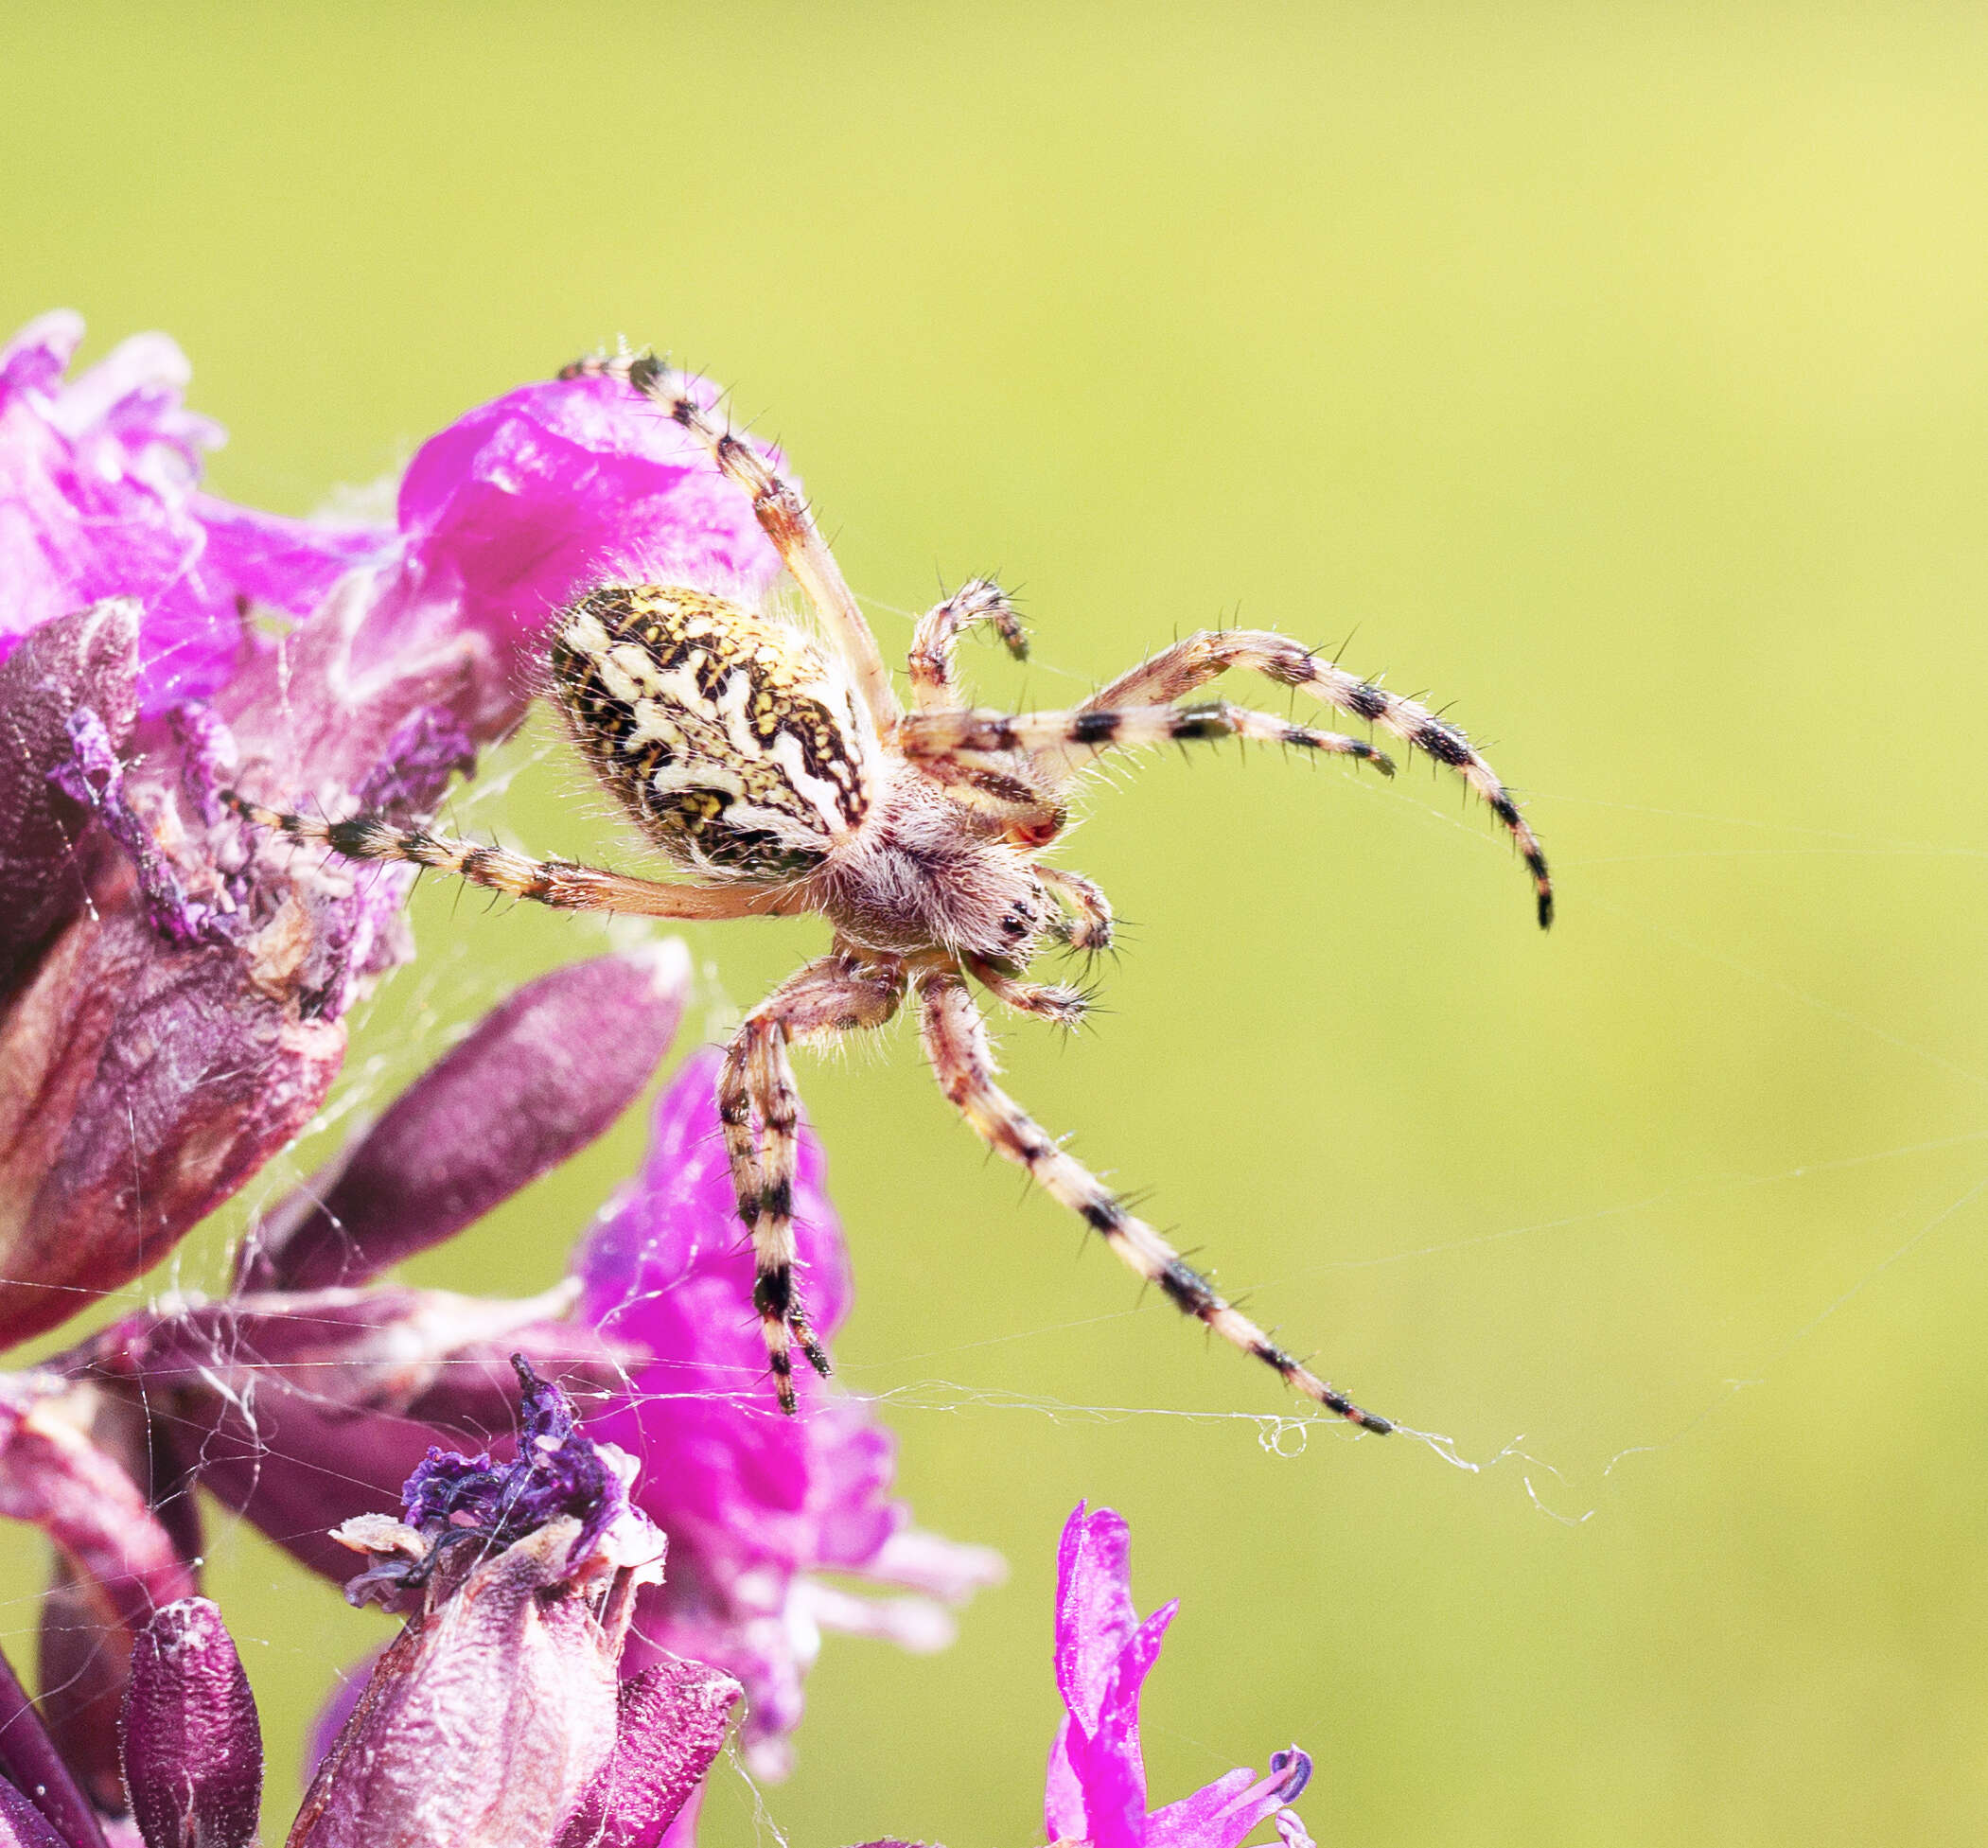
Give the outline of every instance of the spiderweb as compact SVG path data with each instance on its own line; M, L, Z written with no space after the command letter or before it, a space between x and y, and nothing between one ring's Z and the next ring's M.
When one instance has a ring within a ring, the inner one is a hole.
M1512 1215L1442 1200L1425 1234L1362 1233L1362 1151L1293 1148L1260 1193L1286 1198L1284 1224L1247 1243L1245 1277L1221 1210L1182 1213L1228 1265L1224 1286L1286 1320L1345 1340L1369 1308L1383 1334L1328 1367L1401 1425L1388 1454L1334 1421L1264 1405L1262 1382L1223 1352L1189 1367L1168 1305L1142 1301L1097 1249L1059 1273L1040 1243L1059 1227L1040 1202L1007 1225L999 1186L972 1182L972 1142L922 1104L915 1047L903 1032L802 1069L832 1161L864 1307L841 1354L842 1387L872 1401L905 1444L899 1485L931 1526L979 1540L967 1483L1020 1478L1029 1498L1068 1505L1064 1480L1130 1452L1158 1478L1204 1468L1246 1497L1241 1531L1299 1525L1346 1499L1356 1527L1374 1479L1426 1506L1436 1490L1403 1481L1433 1458L1446 1496L1492 1497L1550 1527L1590 1531L1638 1506L1642 1472L1703 1458L1751 1395L1808 1393L1836 1380L1873 1336L1843 1325L1898 1315L1898 1299L1941 1289L1934 1254L1977 1227L1988 1178L1987 1077L1912 1012L1874 1009L1864 993L1785 965L1778 940L1654 874L1744 883L1814 860L1894 882L1906 867L1955 892L1988 853L1965 841L1901 838L1559 788L1530 795L1564 894L1562 928L1658 970L1664 988L1764 1020L1809 1068L1803 1084L1881 1063L1898 1092L1866 1135L1825 1118L1739 1166L1707 1141L1543 1161L1541 1186L1487 1190L1544 1208ZM485 921L482 896L429 886L416 898L417 959L383 983L358 1021L344 1075L312 1131L153 1274L99 1307L95 1321L178 1290L221 1290L231 1249L252 1225L518 980L635 933L633 927L518 909ZM640 1112L576 1160L411 1270L417 1282L526 1293L556 1278L568 1241L640 1156ZM323 1601L321 1622L294 1622L299 1575L244 1525L208 1506L212 1578L259 1691L273 1678L323 1689L387 1627ZM713 1779L705 1840L786 1842L794 1816L814 1814L837 1751L861 1726L856 1698L881 1677L929 1674L872 1656L852 1670L833 1645L816 1674L797 1785L765 1788L733 1754ZM616 852L610 818L544 730L530 731L455 798L455 825L576 854ZM1451 883L1477 882L1501 841L1441 783L1336 775L1305 794L1358 807L1361 846L1386 829L1435 836ZM805 925L688 929L700 979L679 1047L722 1034L744 1003L815 947ZM1212 1736L1198 1673L1174 1696L1160 1676L1147 1732L1154 1790L1177 1793L1250 1756L1250 1742ZM1075 1066L1099 1056L1101 1040L1046 1055L1007 1037L1016 1091L1101 1163L1104 1135ZM31 1662L42 1575L33 1541L9 1529L6 1640L17 1662ZM1019 1580L997 1618L1038 1674L1047 1623L1042 1560L1009 1540ZM1161 1183L1170 1198L1250 1111L1241 1094L1206 1100L1208 1126L1180 1136ZM992 698L1058 705L1091 683L1039 659L1028 671L1050 689L1009 695L990 650L970 660ZM1357 1044L1385 1022L1346 1016L1329 978L1308 991L1313 1030ZM292 1718L271 1727L271 1815L287 1822L300 1727ZM1475 1378L1438 1351L1483 1297L1482 1348L1508 1354ZM1141 1534L1167 1565L1135 1580L1147 1609L1193 1554ZM1023 1840L1039 1825L1028 1779L992 1827ZM1702 1227L1775 1226L1760 1243L1708 1256ZM1046 1700L1011 1720L1038 1760L1055 1711ZM1189 1658L1203 1675L1235 1638L1218 1615ZM970 1614L957 1653L1015 1650ZM1176 1010L1169 1030L1187 1059L1206 1021ZM1494 1030L1457 1013L1452 991L1450 1044ZM859 1109L892 1124L854 1153ZM856 1828L918 1832L916 1818L877 1816ZM1105 1482L1088 1492L1135 1500L1152 1487ZM1645 1338L1645 1317L1679 1330L1676 1346ZM996 1298L983 1293L994 1264L1013 1279ZM1827 1417L1870 1410L1846 1390ZM1318 894L1336 874L1316 865L1305 876ZM1052 1074L1069 1098L1030 1096ZM1414 1202L1390 1225L1421 1223ZM1088 834L1067 857L1090 863Z

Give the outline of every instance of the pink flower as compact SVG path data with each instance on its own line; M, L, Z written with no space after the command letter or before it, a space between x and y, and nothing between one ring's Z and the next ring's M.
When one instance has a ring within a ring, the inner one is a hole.
M691 1058L657 1104L649 1153L639 1175L607 1207L575 1258L584 1314L608 1341L647 1357L631 1367L626 1395L589 1415L589 1426L642 1459L641 1505L672 1538L670 1580L646 1595L640 1630L665 1648L728 1668L748 1690L745 1739L757 1768L777 1774L788 1762L786 1737L800 1719L803 1678L827 1628L874 1635L920 1651L945 1646L954 1629L941 1603L958 1603L1004 1575L998 1556L914 1529L907 1507L890 1495L895 1444L866 1406L811 1379L800 1381L800 1415L780 1416L766 1389L764 1347L749 1310L752 1263L738 1220L714 1104L715 1054ZM837 1221L822 1188L824 1161L818 1142L803 1125L795 1196L796 1241L818 1330L826 1343L847 1317L852 1289ZM824 1573L920 1594L881 1600L864 1598L822 1582Z
M74 381L63 377L84 331L79 316L60 310L35 320L0 351L0 579L9 589L0 616L0 660L40 625L112 596L135 598L145 610L140 676L148 710L211 695L228 680L251 646L241 619L244 600L305 616L345 571L377 555L392 536L377 529L322 525L238 508L199 492L202 454L226 440L219 426L185 410L180 398L191 371L178 345L162 334L133 336Z
M1139 1695L1179 1604L1170 1601L1141 1622L1130 1597L1129 1526L1115 1511L1079 1504L1064 1527L1060 1549L1054 1656L1057 1682L1067 1713L1051 1748L1045 1801L1046 1828L1051 1843L1089 1844L1089 1848L1236 1848L1258 1823L1273 1817L1288 1848L1311 1848L1297 1817L1283 1806L1301 1793L1311 1772L1310 1757L1296 1748L1271 1754L1269 1776L1258 1779L1246 1768L1231 1771L1193 1795L1149 1814L1138 1723Z

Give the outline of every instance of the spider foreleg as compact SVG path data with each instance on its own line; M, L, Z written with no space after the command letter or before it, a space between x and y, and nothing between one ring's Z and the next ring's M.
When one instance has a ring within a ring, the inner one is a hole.
M796 1346L818 1374L830 1372L829 1358L812 1331L796 1280L793 1196L798 1155L800 1100L787 1047L794 1042L814 1042L888 1022L902 1000L906 980L900 966L835 954L807 965L751 1012L729 1044L718 1080L718 1102L739 1214L752 1240L755 1266L753 1303L759 1315L781 1408L791 1415L796 1409L790 1346Z
M1242 1351L1261 1361L1301 1393L1363 1429L1382 1434L1394 1429L1390 1421L1360 1407L1275 1345L1265 1332L1224 1298L1158 1232L1127 1210L1123 1201L1060 1147L994 1082L995 1067L981 1017L959 974L930 969L918 977L925 1051L945 1096L989 1146L1025 1170L1049 1195L1078 1214L1136 1274L1156 1285L1175 1305Z
M922 712L950 709L959 703L953 675L953 656L958 636L975 625L983 622L993 625L1011 656L1019 660L1028 658L1027 635L1005 592L989 579L975 579L927 612L917 625L907 661L915 709Z
M619 379L660 408L662 412L703 445L721 472L749 495L757 521L822 619L854 678L871 719L886 736L900 713L899 703L875 639L799 490L774 470L759 449L734 432L692 395L685 375L674 372L650 352L594 355L562 368L559 378L605 377Z
M651 881L558 858L538 860L506 850L401 826L376 815L359 815L332 823L255 804L232 791L221 791L219 800L243 819L298 841L322 843L339 856L357 861L396 861L449 872L472 885L561 909L606 911L685 920L721 920L783 914L808 907L791 889L761 886L705 886Z
M1184 706L1160 705L1014 714L963 710L908 714L898 730L901 748L914 759L973 762L991 753L1054 751L1072 764L1118 748L1237 737L1357 758L1391 775L1394 767L1387 755L1361 739L1300 725L1220 700Z
M1268 630L1203 631L1173 644L1100 690L1082 706L1085 713L1105 713L1131 703L1180 699L1233 667L1257 672L1282 685L1302 688L1337 710L1378 725L1408 745L1455 770L1485 801L1513 838L1533 879L1540 926L1551 924L1554 894L1541 844L1505 785L1459 728L1437 716L1420 702L1393 694L1318 657L1297 641Z

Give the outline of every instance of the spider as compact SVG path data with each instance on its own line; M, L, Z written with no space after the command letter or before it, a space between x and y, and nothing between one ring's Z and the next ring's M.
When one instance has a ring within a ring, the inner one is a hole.
M227 797L243 818L357 860L404 860L552 906L702 921L819 912L834 928L833 945L751 1009L725 1049L716 1094L738 1208L755 1254L754 1301L781 1408L794 1412L793 1346L822 1375L830 1369L797 1287L791 1214L800 1105L788 1048L886 1024L915 995L925 1054L945 1096L989 1147L1018 1165L1177 1306L1330 1412L1375 1434L1393 1429L1284 1351L1000 1088L973 982L1014 1012L1067 1025L1084 1011L1082 992L1024 978L1037 951L1052 941L1087 953L1110 943L1114 913L1096 883L1038 857L1065 826L1070 787L1103 753L1153 743L1234 737L1346 756L1392 775L1392 762L1371 744L1226 702L1188 698L1228 668L1246 668L1377 727L1456 771L1509 831L1533 879L1540 925L1551 923L1552 890L1540 845L1502 782L1456 727L1269 630L1202 631L1163 649L1070 710L1013 714L967 707L953 678L956 640L985 624L1018 660L1028 649L1014 608L994 582L973 580L919 620L908 657L909 711L802 497L650 353L578 361L559 376L622 380L704 445L718 470L749 495L757 519L818 618L822 638L789 618L677 584L608 582L578 597L554 620L548 689L579 752L655 846L691 879L661 882L456 840L365 814L328 823Z

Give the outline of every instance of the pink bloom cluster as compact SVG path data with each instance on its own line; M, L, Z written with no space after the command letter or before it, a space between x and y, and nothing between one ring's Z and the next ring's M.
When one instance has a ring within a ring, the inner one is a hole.
M642 1461L641 1505L673 1539L672 1573L631 1650L636 1660L651 1646L721 1665L748 1688L747 1746L759 1769L783 1770L786 1738L800 1716L802 1678L827 1628L880 1636L920 1651L950 1643L954 1628L944 1609L1004 1575L998 1555L944 1540L911 1526L908 1507L891 1497L894 1443L864 1405L803 1380L798 1417L781 1417L765 1389L765 1351L756 1325L738 1309L750 1298L752 1258L742 1242L715 1105L715 1055L699 1054L658 1101L649 1153L641 1172L603 1214L576 1255L584 1317L607 1338L640 1354L624 1397L592 1423ZM825 1191L820 1147L804 1127L795 1193L796 1236L818 1333L830 1342L847 1315L853 1294L846 1253ZM824 1582L822 1574L919 1594L876 1600Z
M791 1419L768 1394L706 1057L694 1056L658 1099L648 1158L578 1245L566 1281L517 1303L394 1284L392 1266L446 1241L607 1129L648 1086L678 1030L689 977L680 944L576 961L513 993L254 1230L227 1294L157 1301L0 1385L0 1513L44 1527L62 1560L44 1601L38 1702L0 1665L0 1848L251 1841L262 1774L254 1700L218 1612L200 1596L201 1488L325 1575L405 1615L403 1635L349 1689L291 1841L466 1848L689 1848L700 1783L743 1694L742 1740L758 1769L783 1769L824 1631L861 1631L924 1649L951 1640L951 1607L1001 1575L995 1556L920 1531L893 1492L894 1447L868 1406L809 1380ZM55 314L0 353L0 1341L19 1342L138 1278L314 1118L340 1067L351 1008L413 948L402 914L409 870L325 863L246 828L218 799L222 788L418 823L521 713L547 614L605 574L643 572L755 598L779 567L746 502L680 430L606 378L529 384L462 417L416 453L389 528L283 519L203 493L200 458L221 435L181 403L187 364L163 335L134 339L72 379L81 324ZM1080 1509L1064 1538L1056 1663L1069 1715L1052 1755L1047 1815L1052 1839L1108 1848L1232 1848L1262 1819L1305 1843L1288 1810L1310 1762L1289 1753L1148 1816L1137 1736L1137 1693L1172 1608L1139 1625L1129 1602L1122 1522ZM817 1144L803 1135L795 1218L818 1331L829 1340L848 1315L852 1283Z
M1079 1505L1064 1527L1060 1549L1054 1654L1057 1683L1067 1713L1051 1749L1045 1803L1046 1825L1050 1842L1089 1843L1094 1848L1237 1848L1258 1823L1273 1819L1287 1848L1313 1848L1295 1815L1284 1806L1300 1795L1311 1773L1311 1760L1295 1747L1271 1755L1269 1774L1259 1779L1246 1769L1234 1770L1190 1796L1149 1814L1138 1719L1140 1694L1179 1605L1170 1601L1141 1622L1131 1600L1129 1528L1116 1511Z

